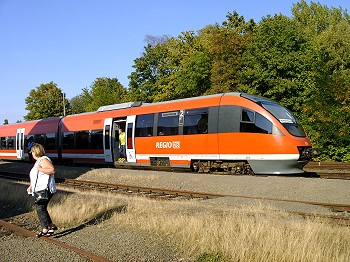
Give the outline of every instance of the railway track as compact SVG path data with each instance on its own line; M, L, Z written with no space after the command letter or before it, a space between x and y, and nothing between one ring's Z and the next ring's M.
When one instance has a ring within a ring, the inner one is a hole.
M325 168L342 169L346 169L350 170L350 163L334 162L310 162L304 167L307 168Z
M45 241L69 250L81 255L94 261L103 262L110 262L112 261L105 258L78 248L57 240L53 238L47 237L41 237L40 240ZM24 237L36 237L36 233L32 231L27 229L22 225L17 225L10 222L4 220L0 220L0 227L1 227L6 230L10 235L13 231L19 234ZM7 232L3 232L2 234L7 234Z
M341 204L310 201L293 200L263 197L249 196L225 194L217 194L204 192L200 192L180 190L174 190L158 188L137 186L121 184L116 184L97 182L80 180L70 179L56 179L57 184L61 186L82 190L95 190L109 192L113 192L134 195L141 195L149 197L165 199L185 198L210 199L224 197L270 201L305 204L325 207L334 212L350 212L350 204ZM28 176L20 174L0 174L0 177L13 180L29 181Z

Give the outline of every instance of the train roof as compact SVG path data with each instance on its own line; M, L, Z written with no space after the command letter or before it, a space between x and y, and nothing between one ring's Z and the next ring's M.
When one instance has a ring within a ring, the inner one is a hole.
M101 112L113 110L124 109L128 108L144 106L159 105L169 103L177 102L181 102L199 99L218 97L226 95L240 96L244 93L235 92L232 92L228 93L222 93L210 95L193 97L180 99L164 101L152 103L147 103L139 101L135 102L129 102L117 104L102 106L97 110L97 112Z

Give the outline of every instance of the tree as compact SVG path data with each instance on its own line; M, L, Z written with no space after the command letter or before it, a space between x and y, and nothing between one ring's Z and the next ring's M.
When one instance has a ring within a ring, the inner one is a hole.
M88 105L92 102L92 98L87 88L84 88L82 93L70 99L70 103L72 110L72 114L75 114L87 112L86 107L87 109L87 105Z
M157 82L163 75L168 73L169 68L166 64L166 59L168 52L167 43L168 39L164 40L164 38L161 39L161 41L157 41L152 38L152 42L147 44L144 48L145 50L141 58L136 58L133 66L135 69L128 78L130 79L129 86L129 92L132 99L134 100L146 102L153 102L158 91L157 86L156 87ZM163 71L162 68L167 68Z
M235 11L232 13L227 13L227 20L223 22L221 26L218 25L214 26L208 26L201 31L199 36L202 40L201 41L208 43L207 49L211 58L211 88L205 93L210 94L225 92L237 91L241 81L238 73L241 69L243 65L242 56L251 40L251 36L256 26L254 19L246 22L243 16L241 16Z
M154 97L154 101L162 101L203 95L210 86L210 78L211 62L208 54L196 34L192 31L184 32L176 39L172 37L166 44L167 51L162 63L159 64L158 69L159 74L156 83L157 94Z
M89 101L85 108L85 111L94 111L98 109L98 108L102 106L120 103L125 102L127 95L126 89L122 85L116 78L108 78L105 77L101 78L97 78L94 82L89 90L87 89L83 90L83 96L85 102Z
M27 121L46 118L62 116L64 112L63 95L62 90L58 88L56 84L52 82L46 84L42 84L35 89L30 90L29 96L25 99L26 109L30 112L23 118ZM70 106L69 102L66 98L64 102L65 104L66 112L70 114Z
M315 62L315 68L316 84L312 87L309 99L305 101L305 109L303 114L310 124L306 128L314 146L318 148L321 160L346 161L350 161L350 50L350 19L348 14L340 8L329 8L318 3L311 2L309 6L304 0L293 6L293 14L298 27L303 30L303 34L307 36L316 53Z
M247 49L243 56L244 66L241 71L242 83L240 90L246 92L263 96L280 103L294 112L298 114L303 110L303 103L310 94L311 88L317 83L314 74L315 59L316 55L308 39L304 37L303 33L296 25L292 19L282 15L276 15L272 17L263 18L253 36L253 40Z
M9 124L9 123L8 119L5 119L3 125L5 125Z

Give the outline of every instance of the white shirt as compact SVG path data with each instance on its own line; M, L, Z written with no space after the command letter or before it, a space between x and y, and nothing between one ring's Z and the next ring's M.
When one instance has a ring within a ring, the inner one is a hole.
M37 170L37 165L41 166L41 163L44 158L48 159L51 163L51 161L47 156L43 156L37 160L30 172L30 178L32 190L34 192L40 191L49 188L49 189L51 193L55 193L56 191L56 187L55 183L54 174L49 175Z

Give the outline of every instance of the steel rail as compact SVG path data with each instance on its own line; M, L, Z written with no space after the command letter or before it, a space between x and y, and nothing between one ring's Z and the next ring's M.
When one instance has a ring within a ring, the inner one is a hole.
M99 262L111 262L113 261L105 258L91 253L69 245L65 243L59 241L48 237L41 237L38 239L43 240L56 245L72 251L81 255L89 258ZM17 232L24 236L29 237L36 237L35 233L22 227L16 225L5 221L4 220L0 220L0 226L1 226L9 230Z

